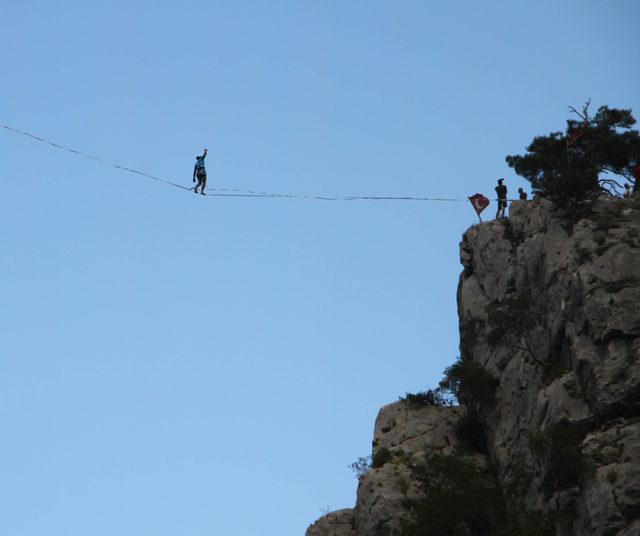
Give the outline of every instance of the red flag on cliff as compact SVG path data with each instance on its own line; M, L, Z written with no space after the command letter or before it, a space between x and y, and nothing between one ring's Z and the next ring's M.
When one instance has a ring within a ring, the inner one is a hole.
M472 196L468 197L471 203L478 215L482 222L480 215L481 213L490 203L489 199L480 193L477 193Z

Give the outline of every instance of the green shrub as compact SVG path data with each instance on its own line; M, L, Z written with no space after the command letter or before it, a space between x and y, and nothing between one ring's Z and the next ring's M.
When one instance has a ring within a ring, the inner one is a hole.
M406 393L404 397L399 397L399 400L413 406L440 406L449 405L450 403L443 392L439 389L429 389L429 390L416 393Z
M358 480L360 480L371 470L372 466L372 456L367 456L365 457L360 457L354 462L349 465L349 467L355 475Z
M466 411L461 417L456 424L455 429L456 437L464 446L468 447L472 450L487 454L487 444L484 431L484 425L479 415L473 412Z
M454 364L445 369L444 377L440 384L440 389L451 394L459 403L464 405L468 411L479 415L483 407L493 403L495 392L499 382L479 364L469 359L459 359Z
M500 302L494 302L488 305L487 310L487 318L488 324L492 326L492 332L489 333L487 342L493 346L507 333L509 333L519 336L529 327L531 319L536 313L539 317L539 311L533 311L531 302L526 295L510 295L508 298Z
M561 515L551 515L507 508L504 494L493 471L490 467L481 466L472 459L458 452L451 455L429 455L423 462L412 467L412 476L422 493L422 498L405 501L405 507L413 513L412 522L405 522L399 536L555 536L557 526L565 521Z
M496 536L556 536L556 526L564 521L563 517L559 514L544 514L537 512L519 512L509 511L505 517L495 535Z
M360 457L354 462L349 465L349 467L358 479L360 480L372 469L381 467L392 459L393 456L390 450L385 447L376 450L374 454L366 457Z
M543 481L544 489L549 492L572 487L579 483L580 476L584 471L586 466L581 451L581 443L588 430L587 426L578 426L563 422L556 425L549 427L542 431L529 433L529 444L531 451L543 465L545 475Z
M504 500L496 478L490 469L478 466L473 460L458 454L452 455L433 455L426 458L424 462L412 468L413 477L423 494L422 499L411 501L410 506L414 514L413 522L405 524L400 536L455 536L469 533L475 536L495 536L501 521L505 518Z
M579 116L579 120L569 118L564 132L553 132L547 135L534 137L525 154L506 156L506 162L518 174L531 182L533 192L552 200L556 205L574 208L581 200L604 191L612 194L619 193L619 182L630 181L640 153L640 132L631 128L636 122L630 110L610 108L602 105L592 117L587 102L581 112L571 109ZM638 192L638 183L633 189Z
M392 459L392 454L390 450L385 447L381 447L375 451L372 457L372 462L371 464L372 468L377 468L381 467Z
M456 401L464 406L465 412L456 425L456 436L465 446L480 452L487 453L487 447L481 415L482 409L494 402L495 391L498 385L498 380L477 363L469 359L462 359L458 358L455 363L445 369L443 378L436 389L432 389L414 394L408 393L399 399L405 403L416 406L432 406L453 405Z

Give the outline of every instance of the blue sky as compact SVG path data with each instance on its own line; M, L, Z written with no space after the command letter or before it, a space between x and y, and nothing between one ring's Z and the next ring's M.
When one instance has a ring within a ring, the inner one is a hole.
M0 533L15 536L185 535L300 536L323 509L353 506L357 484L347 465L368 452L377 408L405 393L434 385L459 352L455 295L459 271L458 242L476 216L467 203L351 202L200 197L104 166L0 129L0 297ZM640 111L639 36L640 4L632 0L462 2L392 1L58 2L2 0L0 122L189 186L195 157L206 145L209 186L326 195L415 195L463 198L476 192L492 193L497 178L504 176L511 192L525 184L505 166L504 155L521 152L534 135L562 129L569 105L578 106L585 100Z

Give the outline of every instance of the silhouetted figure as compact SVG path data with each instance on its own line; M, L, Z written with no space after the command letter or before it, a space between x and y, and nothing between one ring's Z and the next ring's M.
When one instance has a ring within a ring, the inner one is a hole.
M525 192L524 191L522 187L518 188L519 198L521 200L527 200L528 198L528 194Z
M625 182L624 186L625 190L623 196L625 198L629 198L631 195L631 188L629 184Z
M204 161L207 154L207 149L205 148L201 156L196 156L196 163L194 167L193 178L193 183L198 182L194 188L194 192L197 193L199 188L201 189L200 194L205 195L204 191L206 186L206 171Z
M498 207L496 215L496 219L500 218L500 214L504 219L505 215L505 211L507 207L507 187L503 183L504 179L501 178L497 181L498 185L495 189L497 195L498 203Z

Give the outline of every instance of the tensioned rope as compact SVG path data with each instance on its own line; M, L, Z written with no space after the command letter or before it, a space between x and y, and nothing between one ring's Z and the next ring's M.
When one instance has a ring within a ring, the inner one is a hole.
M407 196L398 197L394 196L324 196L297 194L287 194L267 192L261 192L231 188L223 188L209 187L207 191L216 193L207 193L208 196L225 197L244 197L275 198L306 199L326 201L351 201L360 200L383 201L422 201L445 202L459 202L468 200L459 198L442 198ZM105 164L122 171L128 172L187 191L193 191L193 187L188 187L173 181L162 178L103 159L98 157L54 142L31 133L2 124L0 124L1 128L14 133L20 134L42 143L47 144L61 150Z

